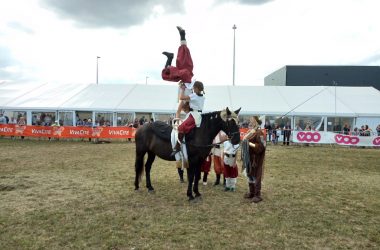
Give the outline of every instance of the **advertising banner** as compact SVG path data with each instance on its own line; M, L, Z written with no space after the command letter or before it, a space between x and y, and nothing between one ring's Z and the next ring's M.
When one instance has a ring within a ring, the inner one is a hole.
M376 147L380 146L380 136L361 136L349 135L339 134L331 132L311 131L293 131L293 142L298 143L308 143L331 144L335 144L349 146L371 146Z
M0 135L9 136L41 137L60 138L112 138L117 139L134 138L136 128L126 127L88 127L80 126L76 127L72 126L23 126L11 124L7 124L5 125L0 125Z
M8 124L0 124L0 136L15 136L38 137L61 138L95 138L118 139L123 139L134 138L136 129L132 127L88 127L80 126L76 127L72 126L35 126ZM380 136L359 136L339 134L331 132L313 131L292 131L292 142L297 143L326 144L335 144L349 146L365 146L380 147ZM240 128L240 136L241 140L249 130L248 128ZM265 135L266 130L263 130Z

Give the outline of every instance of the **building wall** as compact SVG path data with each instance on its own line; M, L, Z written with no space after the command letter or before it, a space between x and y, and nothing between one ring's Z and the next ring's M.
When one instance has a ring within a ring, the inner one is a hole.
M335 82L339 86L372 86L379 90L380 90L380 66L286 66L280 69L282 73L285 72L285 86L333 86ZM274 72L266 77L267 81L263 80L265 85L271 85L284 86L281 82L284 78L280 73L279 75L279 70Z
M286 66L277 70L264 78L264 85L267 86L285 86L286 84Z

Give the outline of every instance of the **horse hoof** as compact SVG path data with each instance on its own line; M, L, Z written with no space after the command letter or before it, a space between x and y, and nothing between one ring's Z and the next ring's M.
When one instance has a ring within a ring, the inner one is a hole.
M188 197L188 201L191 202L195 200L194 195L193 197L192 195Z
M148 189L148 193L153 193L151 194L155 193L155 190L154 189Z
M196 195L195 198L197 200L202 200L202 196L200 195Z

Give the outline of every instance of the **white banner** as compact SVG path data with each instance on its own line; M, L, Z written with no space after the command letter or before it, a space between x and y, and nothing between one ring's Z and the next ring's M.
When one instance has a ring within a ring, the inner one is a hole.
M339 134L331 132L313 131L293 131L293 142L298 143L305 143L328 144L334 144L350 146L365 146L380 147L380 136L358 136Z

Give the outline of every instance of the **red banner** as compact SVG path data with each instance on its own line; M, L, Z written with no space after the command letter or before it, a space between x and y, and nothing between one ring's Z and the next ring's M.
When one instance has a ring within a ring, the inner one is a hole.
M7 124L5 125L1 124L0 127L0 135L5 136L14 136L15 134L15 125L7 125Z
M0 135L7 136L16 136L39 137L62 138L108 138L117 139L134 138L136 129L131 127L91 127L77 126L79 127L71 126L31 126L27 125L23 126L11 124L0 124ZM250 130L246 128L242 128L240 131L240 137L243 138L245 134Z
M16 136L39 137L64 138L113 138L117 139L128 138L134 138L136 128L126 127L86 127L80 126L76 127L72 126L23 126L11 124L7 124L5 125L0 125L0 135L7 136Z

